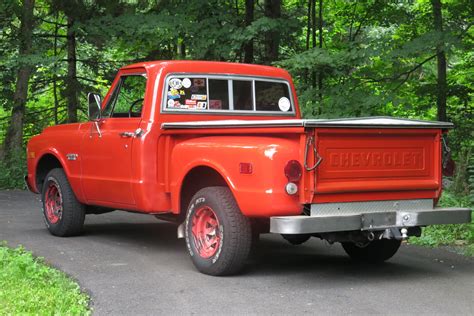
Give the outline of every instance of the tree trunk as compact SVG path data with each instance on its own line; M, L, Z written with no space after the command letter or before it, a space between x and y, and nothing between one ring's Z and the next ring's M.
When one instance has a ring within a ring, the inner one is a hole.
M177 47L178 53L179 58L182 60L186 59L186 48L184 40L184 37L180 37L182 38L178 38L178 43Z
M323 45L323 0L319 0L319 16L318 21L319 41L319 48L322 49ZM322 106L323 92L322 94L323 84L323 73L321 69L318 74L318 91L319 103L318 114L322 113L321 112Z
M254 19L254 0L245 0L245 25L246 27L250 26ZM253 63L254 59L254 46L253 39L252 37L244 46L244 62L247 63Z
M57 88L57 66L56 62L54 66L53 82L53 86L54 108L54 120L56 126L59 122L58 117L58 110L59 106ZM56 24L55 25L54 36L55 34L53 45L53 53L55 58L56 58L58 54L57 49L58 36L59 28L58 17L58 13L56 13L55 20Z
M68 119L67 118L68 123L78 122L77 112L79 105L78 97L79 91L79 84L77 80L76 41L76 35L73 29L74 25L74 18L67 16L67 62L68 66L66 80L66 87L65 92L66 92Z
M315 48L317 44L316 39L316 29L317 25L316 16L316 0L311 0L311 10L312 30L311 34L312 42L312 47ZM316 84L317 76L315 69L314 71L313 69L311 79L313 89L315 86L316 88Z
M265 58L264 62L267 64L270 64L278 59L279 51L279 47L280 35L278 31L274 30L265 33ZM265 16L271 19L277 19L281 17L281 0L265 0L264 7L264 12Z
M438 42L436 47L437 57L437 105L438 121L446 121L447 119L446 109L447 97L447 91L446 70L447 66L444 41L442 33L443 31L442 5L440 0L432 0L433 13L434 21L434 27L441 37Z
M311 25L311 6L312 0L308 0L307 5L307 21L306 40L305 44L306 51L308 51L310 47L310 43ZM303 79L306 84L310 81L309 75L310 73L308 69L305 69L303 72Z
M308 0L307 7L307 23L306 42L306 50L309 50L310 46L310 42L311 26L312 26L311 21L311 15L312 9L311 11L312 5L312 0Z
M10 158L14 155L22 150L23 140L23 130L24 118L28 93L28 88L29 80L33 70L32 65L21 63L18 68L16 85L13 100L13 106L11 114L11 122L7 130L4 145L4 150L1 158ZM18 35L19 41L19 57L24 59L31 53L32 49L33 18L34 18L33 12L34 8L35 0L24 0L21 16L21 23Z

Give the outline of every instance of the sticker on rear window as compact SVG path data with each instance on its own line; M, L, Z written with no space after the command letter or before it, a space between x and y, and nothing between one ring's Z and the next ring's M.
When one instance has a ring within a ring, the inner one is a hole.
M203 94L192 94L191 97L192 100L205 100L207 99L207 95Z
M191 85L191 80L188 78L184 78L182 81L182 86L186 89L188 89Z
M180 79L176 78L175 79L171 79L169 82L169 86L174 89L178 90L182 88L182 81Z
M286 112L290 110L291 106L289 99L285 97L281 97L278 102L279 109L282 111Z

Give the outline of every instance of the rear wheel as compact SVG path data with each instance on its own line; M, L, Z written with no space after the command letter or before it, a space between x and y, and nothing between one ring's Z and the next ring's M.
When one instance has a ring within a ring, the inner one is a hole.
M77 235L82 232L85 218L85 207L76 198L71 188L63 169L57 168L51 170L46 176L42 191L43 213L46 225L51 234L63 237Z
M201 272L206 274L218 276L235 274L242 269L249 254L252 240L251 226L248 218L241 214L240 210L230 190L226 187L208 187L197 192L191 200L189 205L185 222L185 233L187 248L193 262L197 269Z
M348 255L354 260L358 261L374 263L379 263L387 260L391 258L398 250L401 244L401 240L391 239L383 239L379 240L375 240L367 244L362 245L355 243L349 242L345 242L341 243L343 248Z

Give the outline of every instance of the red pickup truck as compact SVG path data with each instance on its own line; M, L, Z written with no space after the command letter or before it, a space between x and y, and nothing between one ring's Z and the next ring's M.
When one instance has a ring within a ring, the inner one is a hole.
M134 64L120 69L104 101L96 94L89 94L89 122L49 127L29 141L27 149L28 174L26 180L31 191L42 194L43 210L46 226L54 236L76 235L82 231L86 214L106 212L117 209L148 214L178 223L178 237L184 237L191 259L199 271L212 275L226 275L236 273L243 267L252 245L260 233L278 233L293 244L299 244L314 236L331 242L340 242L349 256L357 260L381 262L393 256L404 239L421 233L421 227L426 225L470 222L470 209L444 209L435 207L442 190L443 134L453 127L451 123L380 117L348 119L302 119L292 80L286 71L272 67L232 63L185 61L158 61Z

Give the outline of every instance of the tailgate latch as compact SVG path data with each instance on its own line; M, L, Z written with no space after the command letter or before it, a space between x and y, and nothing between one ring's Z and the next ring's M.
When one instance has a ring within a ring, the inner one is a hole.
M307 139L305 150L304 161L304 166L307 171L311 171L317 168L321 163L323 159L318 153L317 150L316 145L314 141L313 136L309 136ZM312 167L308 166L308 156L309 148L312 147L316 161L316 162Z

